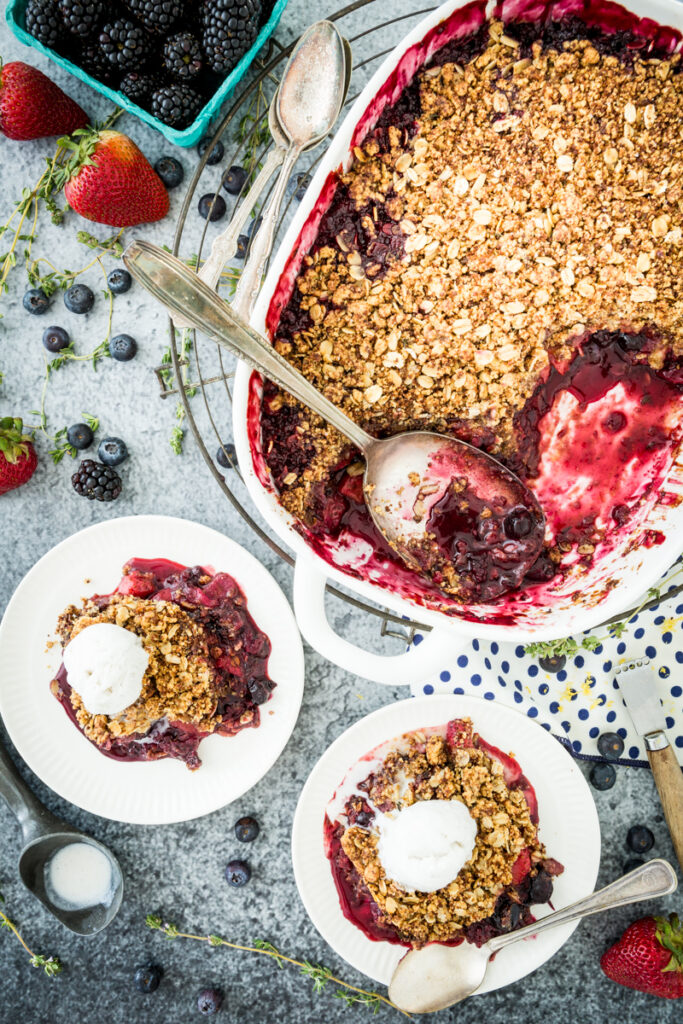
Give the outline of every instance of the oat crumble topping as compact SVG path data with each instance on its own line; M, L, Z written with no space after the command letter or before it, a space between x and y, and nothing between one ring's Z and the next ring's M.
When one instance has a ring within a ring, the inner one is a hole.
M680 112L683 107L683 80L677 55L665 59L634 54L627 64L580 38L563 43L560 49L533 43L528 58L500 21L493 21L483 53L463 66L450 62L418 72L421 113L413 136L391 123L380 140L371 132L339 186L362 213L362 230L370 242L360 249L352 231L341 230L334 245L325 245L305 257L292 302L304 316L301 330L279 329L274 346L351 417L376 436L423 427L487 442L487 447L504 455L514 446L513 418L530 396L552 357L560 362L571 356L577 337L594 330L653 330L661 341L648 356L651 366L661 366L665 351L683 355L682 227L683 183ZM266 412L288 405L301 419L295 430L304 438L308 457L278 480L284 507L308 525L316 509L310 493L350 449L344 437L279 391L265 401ZM374 246L391 241L389 257L373 258Z

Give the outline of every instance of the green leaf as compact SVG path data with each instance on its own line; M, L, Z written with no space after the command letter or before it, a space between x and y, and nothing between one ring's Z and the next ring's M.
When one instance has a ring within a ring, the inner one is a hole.
M158 930L162 928L162 920L161 916L152 914L148 914L146 917L145 922L148 927L153 930Z

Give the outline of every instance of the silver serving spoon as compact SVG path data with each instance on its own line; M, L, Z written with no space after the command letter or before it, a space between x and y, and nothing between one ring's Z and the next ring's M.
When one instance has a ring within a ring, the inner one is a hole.
M483 982L490 958L496 953L519 940L536 936L548 929L614 908L642 900L663 896L675 891L678 883L676 873L670 864L662 859L654 859L585 898L530 925L507 934L495 937L479 948L467 941L455 946L432 943L419 950L412 950L404 956L395 969L388 991L389 997L399 1008L409 1013L429 1013L449 1007L475 993Z
M218 284L225 265L236 253L239 238L258 200L271 177L284 160L289 144L279 122L277 110L279 86L269 106L268 121L269 130L274 143L248 192L242 199L228 227L214 239L209 256L197 275L214 290ZM352 68L352 54L350 45L344 37L342 41L345 55L344 82L341 106L345 101L350 84ZM303 152L310 150L321 143L322 138L317 138L304 147ZM189 323L175 321L175 326L181 328L190 327ZM252 310L246 308L240 311L247 317Z
M466 478L477 497L495 509L520 509L533 520L533 531L515 545L526 543L526 555L519 565L533 564L543 543L544 516L534 496L513 473L485 453L452 437L423 431L402 433L383 440L375 439L341 411L274 350L271 344L251 327L181 261L148 241L134 240L122 256L130 273L168 309L174 319L181 317L272 380L339 430L361 451L366 461L362 486L367 506L378 528L406 562L422 570L414 549L425 539L430 510L439 502L456 478Z
M300 38L287 63L276 97L277 124L286 140L287 148L277 182L262 214L262 223L252 243L247 262L241 275L232 306L243 316L248 316L260 289L267 259L271 251L281 204L293 169L303 150L317 144L329 134L337 119L344 101L347 77L346 68L347 60L343 39L333 22L323 20L309 27Z
M41 804L23 780L4 747L0 743L0 793L22 828L24 845L19 858L19 874L26 888L45 906L48 911L70 930L82 935L93 935L105 928L117 914L123 898L123 879L120 867L115 857L104 845L75 829L55 816ZM112 876L111 901L82 909L66 909L57 905L50 894L48 879L49 862L58 851L72 844L86 844L97 849L109 859Z

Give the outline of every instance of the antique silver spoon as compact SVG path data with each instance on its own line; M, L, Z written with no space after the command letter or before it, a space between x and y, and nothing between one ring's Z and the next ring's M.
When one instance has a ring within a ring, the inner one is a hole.
M475 993L483 982L490 958L496 953L515 942L538 935L547 929L614 908L642 900L663 896L675 891L678 883L676 873L670 864L662 859L653 859L612 883L573 904L521 929L495 937L480 947L466 941L456 946L432 943L420 949L408 952L397 965L389 986L389 998L401 1009L409 1013L429 1013L449 1007Z
M197 275L212 288L216 288L226 263L235 255L239 238L258 200L273 174L282 163L287 153L289 142L280 124L278 113L279 85L269 107L268 120L269 130L274 143L248 192L241 201L227 228L214 239L209 256ZM352 53L348 41L342 37L344 53L344 79L340 109L346 98L350 83L352 68ZM253 296L244 296L242 300L244 304L239 310L245 317L249 316ZM298 43L284 72L283 80L290 73L299 73L298 63L291 69L292 59L298 51ZM315 138L302 148L304 153L320 144L324 136ZM175 326L181 328L190 326L188 322L175 320ZM333 126L333 121L324 134L327 135ZM265 257L268 257L272 243L272 238Z
M533 525L522 538L503 537L500 543L503 561L506 547L514 546L519 567L530 566L536 559L543 544L544 516L533 494L512 472L484 452L452 437L424 431L406 432L381 440L374 438L325 397L180 260L145 240L134 240L127 248L122 259L132 275L169 310L174 320L181 317L259 371L324 418L350 440L365 456L363 491L369 512L382 534L408 564L422 572L419 552L432 511L445 495L447 499L454 480L463 480L476 497L475 505L488 504L494 513L472 526L477 530L508 514L506 510L528 517ZM447 522L451 513L447 508L442 518ZM486 538L475 542L485 546Z
M123 898L123 878L117 859L105 846L59 819L40 803L23 780L2 744L0 744L0 793L22 828L24 845L19 858L19 872L24 885L46 908L55 917L70 930L82 935L93 935L105 928L117 914ZM107 902L79 909L60 906L52 895L48 877L50 860L58 851L73 844L85 844L95 848L108 859L111 871L111 895Z

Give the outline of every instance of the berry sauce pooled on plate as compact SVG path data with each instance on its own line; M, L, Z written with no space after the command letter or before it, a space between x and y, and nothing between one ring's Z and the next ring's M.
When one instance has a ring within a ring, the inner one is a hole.
M537 5L541 23L486 21L483 4L474 2L455 14L405 54L357 127L350 168L330 175L279 280L266 320L276 349L374 437L425 429L456 436L494 455L533 491L546 517L545 543L536 563L492 590L489 575L477 572L474 544L461 552L462 594L447 596L428 566L422 577L404 565L376 530L364 506L361 482L364 463L345 438L276 386L252 377L248 427L256 472L264 486L273 484L307 542L319 555L351 576L372 581L441 611L495 600L489 621L506 621L522 603L547 607L566 577L579 589L581 575L618 547L649 542L644 519L655 504L683 441L683 222L683 147L679 128L683 91L678 34L605 1L592 11L590 24L560 17L552 3ZM429 524L437 540L458 498L454 493Z
M470 718L452 720L445 726L415 731L384 744L367 755L350 772L328 806L324 823L324 842L344 916L372 940L419 947L434 941L453 945L465 940L481 945L491 938L534 921L530 906L550 901L554 877L563 872L563 866L548 856L537 835L538 813L535 792L515 759L489 744L474 732ZM427 818L421 828L424 841L407 833L401 839L402 851L393 851L387 837L403 815L435 810L433 836ZM456 808L464 818L449 835L443 814ZM461 859L443 864L462 840ZM422 891L413 883L422 873L427 891ZM406 874L403 880L392 877L391 872Z
M84 599L81 606L70 606L61 615L56 629L64 649L90 627L119 627L137 636L148 659L138 699L115 714L91 713L82 697L71 685L63 663L50 687L75 725L105 756L122 761L154 760L169 757L181 760L192 770L200 768L199 741L213 733L226 736L260 725L260 706L269 700L276 684L267 676L271 642L250 617L245 596L232 576L198 566L188 567L163 559L131 559L125 564L121 581L113 593ZM86 674L115 672L99 658L97 668L86 669Z

